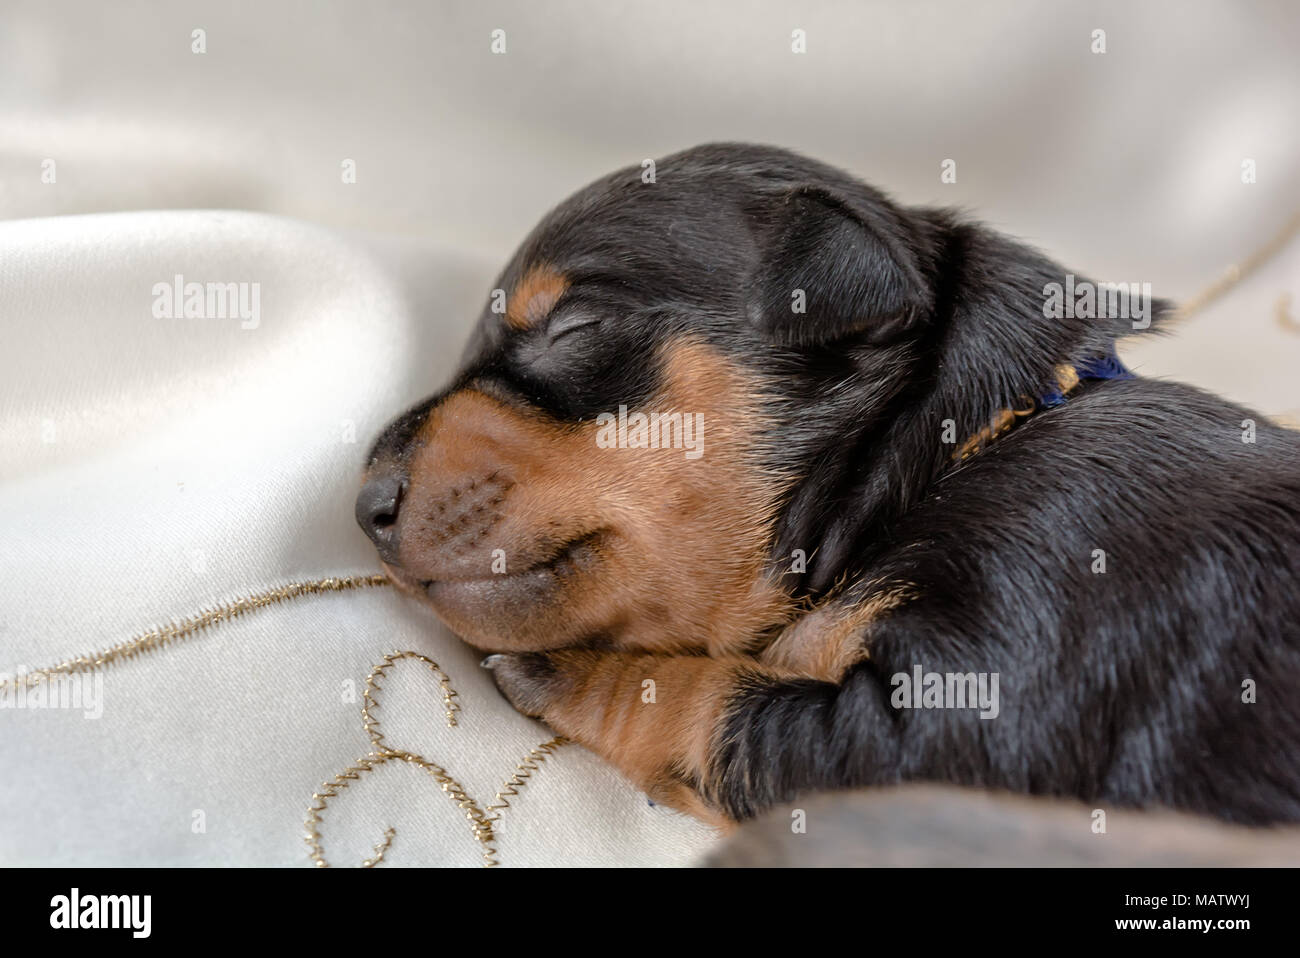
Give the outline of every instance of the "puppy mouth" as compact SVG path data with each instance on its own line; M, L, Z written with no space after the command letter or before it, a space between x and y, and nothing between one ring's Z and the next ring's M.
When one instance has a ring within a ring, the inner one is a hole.
M418 582L435 608L457 617L480 616L486 612L509 615L524 612L552 599L567 582L593 569L601 560L600 546L607 536L607 530L599 529L565 540L540 552L541 558L533 560L522 570L510 570L507 555L505 571L484 576L469 578L425 579Z

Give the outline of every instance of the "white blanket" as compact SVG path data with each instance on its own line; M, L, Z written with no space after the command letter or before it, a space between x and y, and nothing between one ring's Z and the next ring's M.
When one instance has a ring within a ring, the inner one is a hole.
M0 223L6 349L0 367L5 385L2 575L4 672L41 669L206 612L211 623L80 675L7 687L0 702L0 862L56 864L358 864L394 829L386 861L401 864L625 864L671 864L689 862L712 838L708 829L648 801L592 755L571 744L548 755L502 811L496 796L549 731L512 712L472 653L416 605L379 586L290 597L262 607L256 594L288 584L377 573L377 559L350 515L365 446L415 384L445 375L459 338L419 342L419 315L366 251L315 228L259 214L169 211ZM186 282L258 283L258 319L158 315L178 274ZM379 743L362 727L367 675L392 651L423 654L439 665L456 694L456 726L448 727L439 677L420 658L398 658L380 675L368 715L383 725ZM446 307L470 316L473 305L448 283ZM358 759L404 752L358 774ZM49 708L52 688L77 707ZM345 790L321 786L350 773Z

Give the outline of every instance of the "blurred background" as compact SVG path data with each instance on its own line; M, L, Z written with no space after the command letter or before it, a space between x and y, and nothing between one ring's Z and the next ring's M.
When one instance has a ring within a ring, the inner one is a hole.
M1300 209L1300 7L1284 0L1151 2L720 2L713 0L633 2L129 2L2 0L0 18L0 217L13 218L123 210L214 207L264 211L317 223L371 245L418 302L457 310L439 321L454 332L469 322L499 265L547 208L601 173L705 141L736 138L784 145L847 168L907 203L956 205L1051 252L1069 268L1104 281L1151 282L1157 295L1191 298L1279 235ZM1299 259L1287 246L1170 340L1125 349L1146 373L1187 378L1278 415L1300 416L1300 341L1286 319L1300 317ZM41 183L41 162L58 158L58 186ZM956 161L956 183L941 183L941 163ZM356 182L342 183L343 160L355 160ZM806 53L791 52L794 30L804 30ZM505 53L492 52L492 31L504 30ZM1256 183L1242 183L1244 161L1254 160ZM193 53L194 30L203 30L206 53Z

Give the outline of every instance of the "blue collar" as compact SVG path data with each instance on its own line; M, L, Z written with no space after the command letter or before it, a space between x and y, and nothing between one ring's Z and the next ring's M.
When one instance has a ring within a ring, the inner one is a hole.
M1113 351L1106 355L1085 360L1072 367L1076 377L1076 382L1106 380L1128 380L1136 377L1120 360ZM1065 404L1073 387L1058 381L1058 386L1039 397L1036 409L1052 408Z

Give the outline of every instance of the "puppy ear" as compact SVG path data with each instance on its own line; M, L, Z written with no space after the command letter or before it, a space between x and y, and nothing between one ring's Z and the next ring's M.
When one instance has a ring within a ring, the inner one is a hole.
M902 226L881 197L877 213L870 203L860 203L820 187L802 187L784 193L774 206L766 208L766 243L750 306L752 318L767 336L782 345L815 346L851 336L870 344L884 344L907 332L927 311L928 294Z

